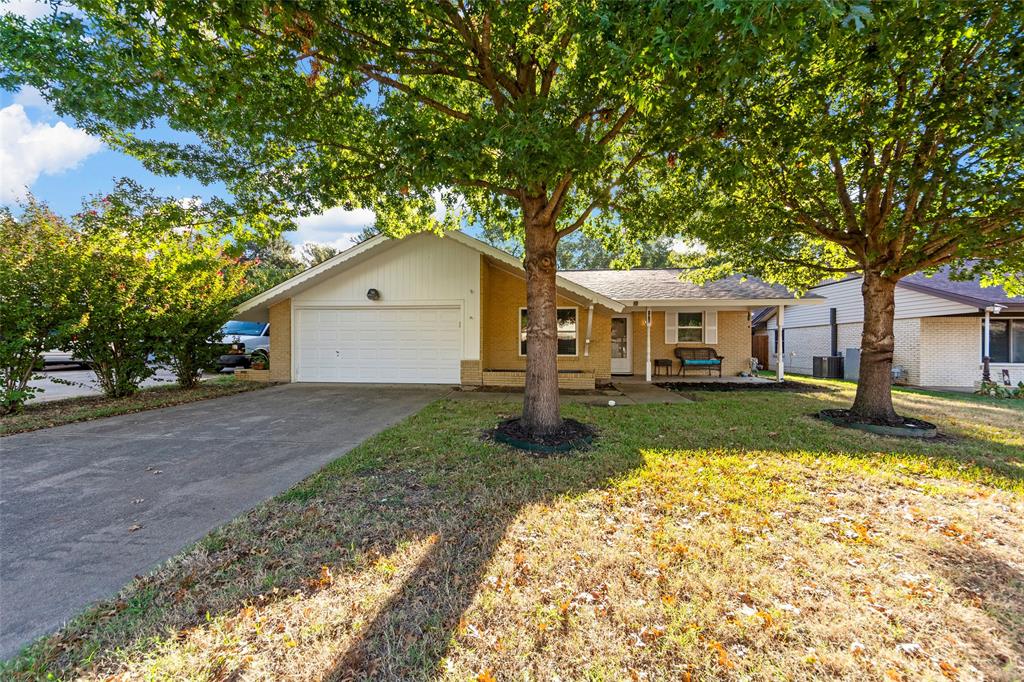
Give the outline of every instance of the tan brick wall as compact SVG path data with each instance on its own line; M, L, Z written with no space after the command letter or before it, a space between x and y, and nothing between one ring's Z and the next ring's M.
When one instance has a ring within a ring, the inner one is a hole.
M525 370L526 358L519 355L519 308L526 306L526 289L524 279L484 263L481 269L481 355L484 369L508 369ZM598 381L610 380L610 316L608 312L595 309L588 356L584 354L588 317L588 306L559 296L556 304L561 307L572 306L578 309L578 339L576 356L559 356L557 363L560 370L572 369L592 372Z
M525 385L525 371L486 371L482 372L482 382L484 386L495 387L521 387ZM596 386L594 373L587 371L568 373L559 373L558 384L560 389L591 390Z
M977 317L931 317L921 319L920 350L920 367L919 386L973 387L981 378L981 340L982 320ZM997 380L1000 373L993 367L992 373ZM1019 380L1024 378L1024 372L1018 372Z
M463 360L460 364L461 385L482 385L482 363L478 360Z
M291 372L291 298L269 307L270 337L270 380L276 382L288 382L292 381Z
M718 343L713 345L701 343L677 344L665 344L665 312L653 311L651 330L651 359L672 359L674 363L673 373L678 370L678 363L673 352L676 347L711 347L724 357L722 372L723 376L734 376L745 370L749 370L749 360L751 356L751 330L749 313L745 311L718 311ZM646 343L645 312L633 312L632 326L633 340L633 374L644 376L646 370Z
M257 370L240 368L234 370L233 374L235 378L242 381L246 381L262 383L271 382L271 372L268 370Z
M907 371L907 378L903 383L914 385L920 385L920 346L922 318L908 318L894 320L894 366L901 366Z

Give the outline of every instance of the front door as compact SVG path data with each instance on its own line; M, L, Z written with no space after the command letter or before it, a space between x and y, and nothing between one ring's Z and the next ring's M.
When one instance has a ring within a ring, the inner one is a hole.
M632 374L632 359L631 322L629 316L612 316L611 321L611 373L616 374Z

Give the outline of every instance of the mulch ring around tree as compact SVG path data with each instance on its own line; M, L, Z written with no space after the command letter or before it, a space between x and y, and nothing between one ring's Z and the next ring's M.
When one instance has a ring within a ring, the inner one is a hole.
M894 424L886 421L856 419L852 418L849 409L826 409L818 412L816 417L837 426L855 429L884 436L914 438L934 438L938 436L938 427L930 422L910 417L899 417L900 421Z
M738 382L662 382L654 384L660 388L680 392L700 391L717 392L748 391L776 391L799 392L820 392L824 390L835 390L825 387L784 381Z
M568 453L575 450L587 449L597 436L597 428L573 419L564 419L559 431L541 436L534 436L522 426L520 418L516 417L501 422L492 430L484 434L495 441L508 445L535 455L547 456Z

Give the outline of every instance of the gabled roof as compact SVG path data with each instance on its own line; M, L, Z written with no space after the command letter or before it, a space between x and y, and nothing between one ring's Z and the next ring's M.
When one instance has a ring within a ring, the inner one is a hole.
M821 302L822 297L812 294L798 299L782 285L771 285L757 278L740 275L734 275L700 285L679 279L686 270L675 268L661 269L607 270L586 270L564 271L560 273L565 278L611 298L633 305L674 305L697 301L709 301L747 305L771 304L776 302L791 304Z
M265 308L292 297L313 286L324 278L333 276L398 244L401 240L379 234L352 247L317 265L312 267L244 302L235 308L235 314L244 318L247 312ZM522 263L512 255L459 231L450 231L441 238L452 240L477 251L512 268L522 270ZM615 312L623 311L624 306L617 301L589 289L559 275L556 279L556 284L559 288L580 298L608 308Z
M1024 311L1024 296L1009 297L1001 286L983 287L978 279L963 281L949 279L949 268L944 268L931 276L918 272L899 281L899 286L953 301L981 308L998 305L1009 311Z

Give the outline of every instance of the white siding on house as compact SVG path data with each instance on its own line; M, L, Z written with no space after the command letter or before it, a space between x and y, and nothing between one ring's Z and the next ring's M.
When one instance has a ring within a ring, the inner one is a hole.
M861 280L858 278L814 288L811 292L828 299L824 304L811 306L787 306L785 314L785 327L790 328L824 325L829 325L829 310L836 307L837 323L863 323L863 301L861 289ZM897 286L895 294L895 319L931 316L946 316L977 312L978 308Z
M478 360L480 356L480 253L455 241L430 234L421 234L404 239L386 251L352 267L295 296L292 301L293 312L305 308L382 308L457 306L461 309L462 360ZM367 300L367 292L371 288L380 291L380 301Z

